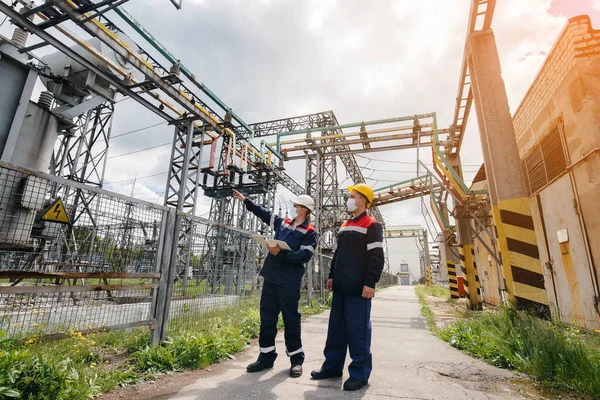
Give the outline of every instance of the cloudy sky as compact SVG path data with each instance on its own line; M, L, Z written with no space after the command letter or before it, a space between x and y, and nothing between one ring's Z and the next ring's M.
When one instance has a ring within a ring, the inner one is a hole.
M470 0L378 0L369 2L350 0L261 0L184 0L182 10L178 11L166 0L132 0L124 7L224 101L249 123L333 109L341 123L394 117L436 111L439 126L447 127L452 121ZM596 27L600 24L600 0L498 0L493 23L511 110L515 110L569 17L588 13ZM111 135L129 134L112 139L106 175L106 189L131 194L134 177L139 177L133 190L136 197L160 202L164 191L170 149L168 145L145 151L136 151L172 141L172 129L164 124L130 133L134 130L161 123L160 119L129 99L117 104ZM366 177L377 175L379 181L367 180L375 186L415 177L415 153L409 152L367 154L357 159ZM389 225L425 225L419 199L381 207ZM462 154L466 178L471 179L482 159L474 112L470 119ZM418 274L418 260L414 242L403 238L389 244L392 265L397 266L403 258L413 267L414 275ZM288 166L289 174L303 183L303 167L297 163ZM208 210L209 199L201 198L201 213ZM7 22L0 30L5 36L9 27ZM345 179L345 171L339 170L340 182ZM290 194L282 190L283 196L289 198Z

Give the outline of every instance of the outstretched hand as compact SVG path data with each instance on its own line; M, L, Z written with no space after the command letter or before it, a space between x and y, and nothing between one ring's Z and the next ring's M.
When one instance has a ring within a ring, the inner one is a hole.
M245 196L244 196L238 191L234 189L233 190L233 198L238 200L243 201L245 200Z

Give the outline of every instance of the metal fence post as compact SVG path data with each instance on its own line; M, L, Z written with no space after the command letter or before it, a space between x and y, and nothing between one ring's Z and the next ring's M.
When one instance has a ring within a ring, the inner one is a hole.
M159 264L160 279L157 291L155 307L153 309L153 317L155 321L151 337L151 344L160 344L164 339L167 328L170 299L173 288L173 280L176 270L176 262L177 249L176 240L178 231L176 223L177 221L177 214L175 209L170 209L163 214L167 221L163 225L164 230L161 233L161 240L159 249L160 257L156 260Z

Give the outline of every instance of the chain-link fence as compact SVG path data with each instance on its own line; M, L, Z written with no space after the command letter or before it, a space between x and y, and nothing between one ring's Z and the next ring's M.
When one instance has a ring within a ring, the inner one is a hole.
M157 266L162 222L166 208L111 193L8 164L2 163L0 167L0 329L15 337L39 334L61 336L71 330L90 331L152 324L151 305L159 277Z
M231 307L258 294L261 282L258 278L258 271L262 264L263 254L258 245L252 238L252 232L225 226L199 217L192 218L182 215L179 220L180 231L177 258L177 273L173 283L173 288L169 306L168 331L204 327L212 317L220 315Z
M161 341L167 333L182 329L202 328L212 318L231 311L243 301L257 301L262 282L258 274L267 252L252 239L253 231L234 228L205 219L187 215L166 207L131 198L6 163L0 162L0 330L12 337L44 336L50 338L66 337L76 331L89 332L147 326L153 330L153 342ZM302 302L325 301L329 294L325 287L332 255L317 253L308 266L302 289ZM384 286L397 283L395 276L384 273L379 285Z
M398 276L395 275L384 271L381 276L380 280L378 284L378 287L386 287L399 284L398 283Z

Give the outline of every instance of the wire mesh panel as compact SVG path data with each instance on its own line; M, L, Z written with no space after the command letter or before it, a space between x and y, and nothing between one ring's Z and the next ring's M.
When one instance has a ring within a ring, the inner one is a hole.
M226 226L198 217L192 218L188 217L181 222L182 234L179 241L178 261L187 266L186 270L179 273L174 283L170 305L168 328L171 332L184 329L200 329L205 326L211 318L220 316L242 301L247 300L257 293L261 283L258 274L264 255L258 244L251 238L253 232Z
M12 336L54 334L71 330L87 330L152 324L151 305L156 284L160 276L157 266L163 216L166 208L5 163L0 163L0 329Z
M379 281L378 284L379 287L385 287L395 285L399 284L398 283L398 276L395 275L384 271L381 276Z
M267 252L251 238L255 231L236 228L217 222L176 212L172 209L116 194L6 163L0 162L0 331L5 331L11 337L22 337L35 335L58 338L74 331L93 331L146 325L154 327L153 342L163 340L165 332L204 328L213 317L224 316L239 307L242 302L255 301L263 283L258 274ZM332 255L318 253L307 266L303 298L326 301L328 294L324 287ZM385 286L398 283L395 276L384 273L379 286Z

